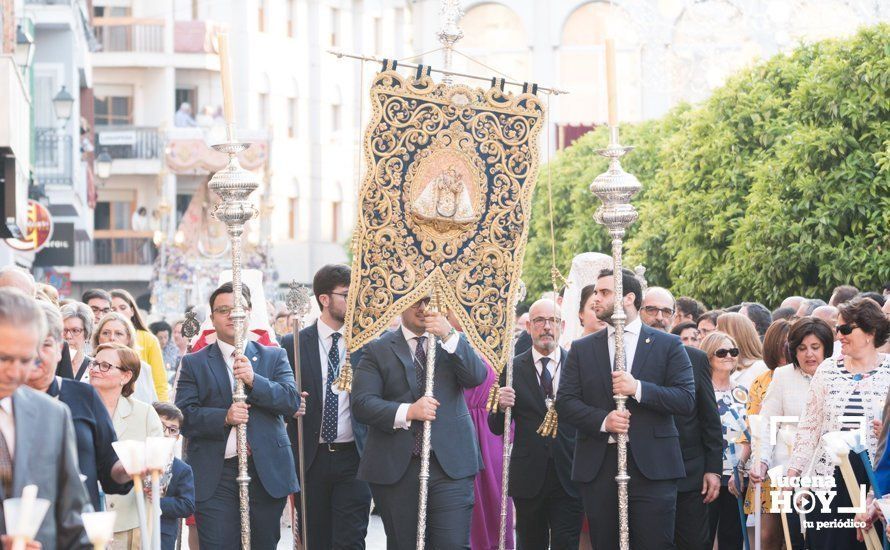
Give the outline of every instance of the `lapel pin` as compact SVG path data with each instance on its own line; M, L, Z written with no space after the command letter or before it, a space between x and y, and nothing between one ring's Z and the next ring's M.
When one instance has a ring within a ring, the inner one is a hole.
M257 361L257 357L255 355L253 358L252 356L252 361L255 361L253 362ZM648 340L647 341L648 343Z
M651 342L651 338L646 337L645 343L649 344Z

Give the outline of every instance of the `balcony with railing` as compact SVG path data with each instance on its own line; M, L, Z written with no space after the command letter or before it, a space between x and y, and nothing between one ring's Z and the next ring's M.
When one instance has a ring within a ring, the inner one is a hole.
M114 160L154 160L160 158L163 150L163 144L157 127L118 126L97 126L95 133L96 151L106 150Z
M177 68L219 70L219 62L213 37L220 28L218 23L203 20L173 21L158 19L127 17L95 17L93 23L101 49L95 59L96 65L100 67L157 67L173 65ZM171 33L168 24L173 26ZM155 54L172 54L163 56Z
M73 157L74 153L72 140L72 136L68 134L63 134L55 128L43 128L37 127L35 131L35 155L34 164L36 176L40 184L72 186L74 175L73 170L74 166Z
M82 266L151 266L157 255L157 249L152 240L153 235L152 231L108 230L95 230L93 241L80 241L76 243L75 254L75 265Z
M164 43L165 20L127 17L96 17L93 21L98 41L102 52L111 53L161 53L165 52Z

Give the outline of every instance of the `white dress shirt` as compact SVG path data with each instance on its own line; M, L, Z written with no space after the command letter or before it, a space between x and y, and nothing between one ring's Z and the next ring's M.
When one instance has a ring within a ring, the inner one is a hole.
M394 423L394 429L410 429L411 425L411 421L407 419L407 415L408 409L412 403L404 403L399 406L396 412ZM407 328L403 324L400 328L409 347L413 359L416 349L418 338L421 336L414 333ZM446 340L441 343L440 348L452 355L456 350L460 337L458 333L454 331ZM427 342L429 342L429 338L434 337L429 333L423 333L427 338Z
M235 380L233 373L233 368L235 351L235 347L218 339L217 342L222 356L225 362L226 370L232 391L234 391ZM224 458L227 459L237 456L237 442L236 429L231 426L226 444Z
M561 354L561 349L557 346L551 354L545 356L532 347L532 355L539 382L540 383L542 372L542 368L541 359L545 357L550 359L547 366L552 378L553 392L554 399L557 394L561 372L560 364Z
M12 398L13 397L9 396L0 400L0 431L5 439L9 452L11 458L14 458L15 442L15 429Z
M335 330L325 324L322 320L318 318L317 327L320 342L319 350L321 369L322 393L321 399L323 411L327 393L325 390L327 382L328 370L331 365L328 354L333 342L332 336L335 332L341 335L338 341L338 349L339 365L335 365L335 378L345 360L346 350L345 340L339 330ZM355 440L351 421L349 393L339 391L334 383L331 388L338 400L338 418L337 435L334 443L340 443L351 442ZM325 443L320 435L318 443Z
M642 326L642 323L639 316L635 319L624 326L623 341L625 353L625 366L628 373L633 374L633 370L635 354ZM614 370L615 358L615 328L609 324L608 329L607 340L611 365ZM642 384L637 380L637 386L633 397L638 403L641 402L642 392ZM599 431L606 432L605 419ZM610 436L609 441L614 443L614 439Z

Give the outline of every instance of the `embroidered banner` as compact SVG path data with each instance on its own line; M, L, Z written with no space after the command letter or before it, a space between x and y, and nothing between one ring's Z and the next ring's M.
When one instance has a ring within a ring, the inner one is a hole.
M353 267L346 321L350 350L355 350L384 332L394 317L438 287L448 309L455 313L473 347L500 371L508 359L515 313L511 305L519 286L538 162L538 136L544 122L543 104L533 93L507 94L498 87L483 89L434 83L430 76L406 77L391 69L376 74L371 87L372 116L364 136L365 176L360 193L360 210L353 239Z

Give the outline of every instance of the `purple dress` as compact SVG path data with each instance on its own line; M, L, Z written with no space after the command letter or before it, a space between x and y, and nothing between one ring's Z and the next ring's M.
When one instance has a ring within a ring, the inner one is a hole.
M497 375L487 362L488 376L485 382L479 386L464 391L465 399L476 430L484 466L484 469L477 474L474 480L475 505L473 509L471 528L471 550L497 550L498 544L500 520L501 488L503 465L503 439L490 432L487 421L488 413L485 407L491 386L497 383ZM506 549L513 549L513 508L512 501L508 499L507 512Z

